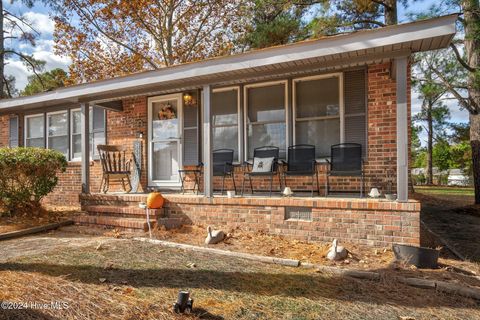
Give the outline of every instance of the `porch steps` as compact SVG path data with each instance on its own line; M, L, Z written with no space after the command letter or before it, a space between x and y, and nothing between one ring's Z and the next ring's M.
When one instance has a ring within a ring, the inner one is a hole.
M145 209L139 208L137 203L145 201L146 195L129 195L125 196L109 195L81 195L82 209L85 213L74 218L75 223L82 225L102 226L108 228L139 230L147 231L148 227ZM163 226L166 230L180 227L183 224L182 219L169 217L164 209L152 210L150 212L151 227Z
M86 215L79 215L73 218L76 224L85 225L89 225L102 226L112 228L127 229L148 231L148 226L147 222L142 219L132 218L117 217L85 214ZM152 228L156 227L156 222L154 218L151 224Z

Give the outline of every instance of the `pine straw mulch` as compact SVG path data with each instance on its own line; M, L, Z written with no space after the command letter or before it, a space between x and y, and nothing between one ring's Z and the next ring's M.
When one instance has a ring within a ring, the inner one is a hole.
M24 229L44 225L50 223L54 223L66 220L73 214L78 211L68 208L56 208L53 210L46 210L41 208L35 212L29 212L19 213L12 216L7 215L0 212L0 234Z
M174 249L128 240L105 239L101 245L93 244L73 249L65 247L37 255L16 258L0 264L0 300L5 301L47 303L56 302L68 302L68 308L57 310L23 310L19 312L0 310L1 319L206 319L436 319L480 319L480 305L476 301L429 290L414 288L399 284L386 278L381 281L367 281L351 279L300 268L291 268L264 264L232 258ZM194 299L194 315L178 316L170 311L179 289L189 289Z
M327 260L326 256L331 244L323 242L311 242L288 239L281 236L272 235L261 232L244 231L240 229L229 229L226 241L209 247L233 251L300 260L305 263L310 263L358 270L375 271L405 276L464 283L480 287L480 264L471 262L465 262L454 259L451 255L446 254L439 260L441 267L434 270L427 270L417 269L411 266L407 266L394 262L394 255L391 248L376 248L348 243L340 243L349 250L348 258L344 261L338 262ZM168 230L158 230L153 233L156 239L201 246L205 246L206 227L195 225L185 225L178 229Z

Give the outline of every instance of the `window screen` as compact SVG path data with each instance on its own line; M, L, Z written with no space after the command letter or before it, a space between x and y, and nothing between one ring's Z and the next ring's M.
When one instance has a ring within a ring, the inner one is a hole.
M213 150L218 149L226 148L234 150L234 159L239 162L239 137L238 114L238 89L236 88L230 90L220 91L212 93L211 103L212 111L212 138Z
M310 79L295 81L295 144L311 144L316 146L316 158L329 157L331 145L340 143L340 106L339 77L336 76L327 78L310 80Z
M55 113L51 113L47 114L47 130L48 140L47 147L50 149L56 150L62 153L68 158L68 148L69 150L68 141L69 136L68 133L68 115L67 110L63 112Z
M255 87L247 88L247 120L247 136L248 156L249 160L253 158L253 152L255 148L265 146L277 146L280 150L280 158L285 158L286 152L286 137L285 84L278 84L259 87Z
M98 158L98 153L97 146L106 143L105 128L105 110L101 108L92 107L94 108L90 108L90 154L92 158ZM72 150L71 154L72 159L78 160L81 159L81 110L71 110L71 138Z
M198 119L199 115L198 98L197 93L192 93L188 93L190 97L195 97L194 99L195 103L184 103L183 110L184 121L183 126L183 165L197 165L199 161L198 129Z
M40 114L42 115L26 116L25 119L26 126L25 131L25 147L38 147L45 148L45 143L44 128L45 130L44 121L44 114Z

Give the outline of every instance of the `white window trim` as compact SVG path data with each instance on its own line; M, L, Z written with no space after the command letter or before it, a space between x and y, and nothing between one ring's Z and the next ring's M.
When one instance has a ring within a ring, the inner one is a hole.
M230 87L225 87L212 89L212 94L221 92L232 91L236 90L237 92L237 121L238 137L237 141L238 147L238 159L233 163L241 163L242 155L241 137L242 133L241 116L241 91L240 86L228 86ZM212 120L212 132L214 127L232 127L235 125L223 125L215 126Z
M70 126L69 134L70 146L69 156L70 158L70 162L76 162L81 161L81 157L76 157L76 159L73 155L73 138L74 134L73 132L74 126L73 121L74 117L71 115L75 112L79 112L82 110L79 108L74 108L76 109L71 109L69 110L69 114L70 120L69 118ZM104 129L105 141L107 138L107 130L106 121L107 123L106 116L106 110L102 109L104 113ZM90 150L91 154L90 156L90 160L97 160L100 158L97 158L93 157L94 151L95 150ZM93 124L93 110L94 106L90 106L89 111L90 113L91 111L91 117L90 117ZM90 127L89 125L89 135L94 133ZM75 135L81 135L81 131L80 133L76 133ZM93 140L92 142L92 149L93 147Z
M147 139L148 146L147 151L148 163L147 174L148 186L172 188L178 188L181 186L180 175L178 181L162 180L153 180L153 147L152 149L153 143L158 140L152 138L153 129L152 124L153 117L152 113L153 109L153 103L168 100L178 99L179 102L177 112L177 119L179 119L179 141L178 148L179 170L183 165L183 132L184 128L183 123L183 93L176 93L172 94L149 97L147 101L148 136Z
M20 125L19 120L20 122L19 116L15 115L9 118L9 136L8 140L9 142L9 146L12 147L12 141L14 141L11 136L11 121L12 119L16 119L17 121L17 126L16 128L17 136L15 140L16 142L17 140L17 146L20 146L20 142L19 138L20 134L19 131Z
M74 109L70 109L70 130L69 134L70 138L70 144L71 148L70 153L70 161L75 162L81 161L81 157L74 157L73 151L74 152L73 144L73 140L74 132L73 134L74 126L74 122L73 124L74 119L73 114L75 112L81 112L81 108L78 108ZM75 135L81 135L81 131L80 133L76 133Z
M338 73L334 73L319 75L305 77L293 79L292 98L293 102L292 103L293 108L292 112L293 138L293 143L297 145L296 136L296 124L297 120L296 111L297 106L296 91L296 86L298 82L309 81L338 77L339 85L339 116L326 116L314 117L302 118L298 121L317 120L322 120L340 118L340 143L344 143L345 139L345 114L344 95L344 91L343 72Z
M289 103L288 98L288 80L280 80L274 81L264 82L246 85L244 87L244 119L243 123L244 135L244 160L247 161L252 159L248 159L248 89L253 88L272 86L282 84L284 85L284 89L285 97L284 95L285 117L285 126L286 124L285 133L285 147L286 153L288 152L289 142L289 112L288 107ZM259 123L277 123L280 121L264 121L262 122L256 122Z
M32 139L44 138L44 142L43 146L45 149L46 145L46 128L45 117L45 113L39 113L37 114L25 115L24 120L24 146L27 147L27 140ZM28 119L32 118L36 118L34 117L43 117L44 127L43 133L42 137L29 137L27 136L28 128L28 124L27 126L28 120Z
M48 149L50 148L49 143L49 138L54 137L62 137L67 136L67 142L68 140L70 135L69 128L69 114L68 110L63 110L61 111L49 112L45 114L46 119L46 123L45 134L46 134L45 141L46 148ZM50 115L54 115L57 114L66 114L67 118L67 133L64 135L54 135L50 136L49 133L49 129L50 121L49 117ZM70 153L70 147L67 147L67 154L66 156L68 160Z

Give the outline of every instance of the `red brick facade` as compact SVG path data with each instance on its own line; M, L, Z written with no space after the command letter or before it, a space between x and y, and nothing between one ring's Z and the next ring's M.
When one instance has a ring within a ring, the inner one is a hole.
M377 187L385 189L387 172L391 176L392 188L396 189L396 84L390 75L390 63L386 63L367 66L367 96L368 100L367 109L367 155L365 160L366 188ZM147 191L147 154L146 150L147 122L147 96L123 100L123 112L108 111L106 116L107 122L106 128L107 144L119 144L133 146L133 141L138 139L139 133L143 133L143 167L140 191ZM81 191L80 174L80 162L71 162L66 173L60 175L60 182L53 194L49 195L44 202L57 205L78 205L78 195ZM335 190L359 190L359 179L348 178L332 178L331 183ZM101 168L98 161L91 161L91 190L95 192L99 190L101 175ZM288 179L288 185L295 190L311 190L310 177L293 177ZM0 121L0 146L8 145L8 116L1 116ZM254 189L268 189L269 182L262 179L254 179ZM325 182L324 174L326 166L319 166L319 184L323 195ZM241 186L242 182L241 168L238 168L236 176L237 188ZM214 179L214 187L220 187L221 179ZM274 189L279 189L278 179L274 179ZM112 186L110 191L119 191L121 186ZM232 189L231 181L227 179L226 188ZM24 121L19 121L21 125Z
M218 198L208 199L201 196L170 194L165 194L165 210L158 210L155 215L152 211L151 216L157 216L159 224L166 225L173 220L174 225L186 224L209 225L224 229L235 228L258 231L309 241L331 241L335 238L348 242L380 247L388 246L395 242L415 245L419 245L420 235L419 218L420 204L414 200L407 203L388 202L374 199L306 198ZM88 224L113 225L132 229L145 228L145 214L138 206L138 202L146 202L146 195L82 195L83 209L92 213L81 217L77 221ZM286 208L307 208L311 210L310 220L288 219L285 213ZM112 205L117 208L112 211Z

